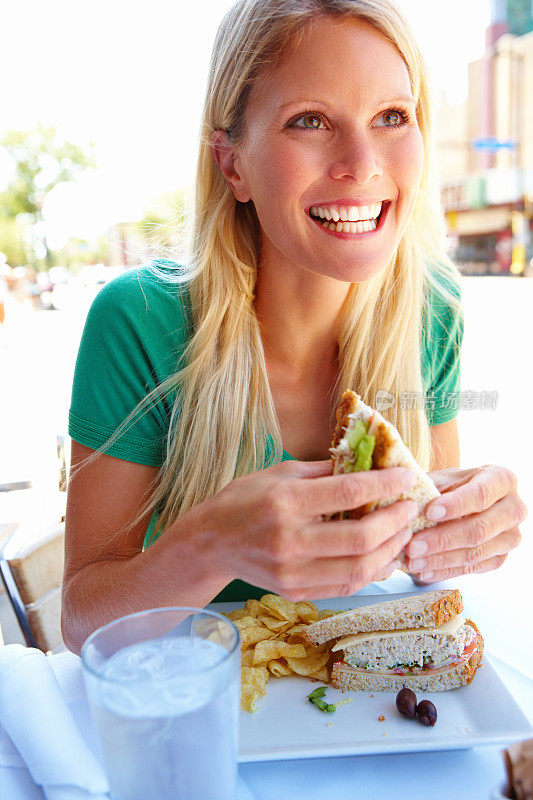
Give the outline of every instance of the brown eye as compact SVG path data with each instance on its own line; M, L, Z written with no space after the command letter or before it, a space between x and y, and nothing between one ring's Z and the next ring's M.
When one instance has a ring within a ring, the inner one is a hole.
M409 120L407 113L399 109L389 109L381 114L378 120L384 120L384 124L377 124L376 127L381 127L398 128L407 123Z
M321 123L321 119L316 116L308 115L303 118L303 122L305 127L315 128L313 129L319 128Z
M398 124L402 121L401 118L400 114L398 112L392 111L394 112L388 112L384 115L385 119L389 121L390 124L394 125Z
M319 130L323 124L323 120L321 116L315 113L308 113L296 118L289 123L289 127L311 130Z

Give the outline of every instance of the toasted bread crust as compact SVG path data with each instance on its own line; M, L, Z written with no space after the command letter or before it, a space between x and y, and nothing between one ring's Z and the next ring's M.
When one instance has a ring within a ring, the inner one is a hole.
M358 395L349 390L344 392L336 411L336 426L332 441L332 447L337 447L345 434L345 431L349 424L349 415L354 413L359 399Z
M435 616L435 626L437 627L457 615L463 611L463 606L462 597L459 590L455 590L450 594L445 596L434 603L430 608L433 612Z
M384 600L376 604L353 609L311 624L302 635L310 645L316 646L339 637L361 632L371 632L382 630L395 630L412 627L436 627L452 618L463 610L462 598L459 590L434 590L433 597L427 596L432 593L414 594L402 600ZM420 609L412 609L411 602L417 598L421 604ZM383 625L383 621L381 617L383 613L388 614L387 624Z
M471 620L467 618L466 623L470 625L477 632L477 642L478 648L477 650L461 671L465 678L465 684L470 684L478 667L482 665L481 661L484 649L484 639L476 624Z

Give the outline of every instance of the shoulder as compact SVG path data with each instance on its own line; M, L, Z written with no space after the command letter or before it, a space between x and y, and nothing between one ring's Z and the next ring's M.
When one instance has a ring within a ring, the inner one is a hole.
M464 324L464 317L462 303L461 277L459 271L452 263L438 262L427 263L424 281L423 328L423 334L430 339L441 338L446 338L456 329L462 331Z
M170 324L178 328L189 324L189 297L186 283L180 280L180 264L166 260L156 260L145 266L130 270L115 278L103 287L96 297L91 307L91 315L104 315L109 322L110 316L115 318L141 321L149 318L159 320L159 324Z

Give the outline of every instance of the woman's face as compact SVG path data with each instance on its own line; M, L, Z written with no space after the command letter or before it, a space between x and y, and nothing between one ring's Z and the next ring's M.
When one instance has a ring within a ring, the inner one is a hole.
M417 123L407 67L395 47L370 25L359 21L338 21L323 17L309 27L301 40L279 67L260 76L246 110L246 137L237 151L235 194L241 201L253 200L261 226L261 262L275 265L295 265L312 272L350 282L366 281L387 266L400 240L414 206L422 169L422 137Z

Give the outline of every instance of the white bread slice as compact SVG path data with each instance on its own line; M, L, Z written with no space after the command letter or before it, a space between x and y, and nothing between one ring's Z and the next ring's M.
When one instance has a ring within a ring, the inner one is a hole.
M395 675L356 671L341 662L336 662L333 666L331 674L331 684L336 688L346 691L390 691L397 692L406 687L416 691L427 691L434 692L451 690L471 683L477 670L480 666L484 647L484 640L478 628L471 620L467 620L468 624L472 626L477 632L477 649L468 660L454 667L443 668L416 675Z
M423 593L414 593L406 598L390 600L346 611L309 625L302 635L311 645L318 646L334 638L362 632L401 630L408 628L435 628L463 611L463 602L459 590L442 589Z
M430 522L423 512L428 502L441 494L429 476L423 471L402 439L396 427L384 418L380 413L364 403L355 392L349 390L344 392L336 412L336 427L333 438L331 450L335 474L343 473L344 456L340 445L348 429L355 419L360 419L366 423L371 422L370 432L376 439L372 460L372 469L396 467L404 467L413 471L417 477L417 481L413 488L397 496L366 504L350 513L350 517L357 519L374 510L384 507L400 500L409 499L417 503L420 514L405 526L413 532L434 526L436 522Z

